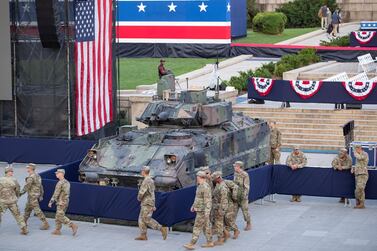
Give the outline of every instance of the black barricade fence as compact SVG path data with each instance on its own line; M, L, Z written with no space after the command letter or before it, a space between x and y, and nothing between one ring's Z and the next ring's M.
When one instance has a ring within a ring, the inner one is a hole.
M288 80L276 80L260 78L250 78L248 85L248 99L257 99L286 102L317 103L332 103L363 104L377 104L377 84L370 82L324 82L320 81ZM363 85L361 89L360 84Z
M10 137L0 137L0 161L4 161L10 163L16 162L25 163L31 162L41 164L64 164L83 159L88 151L96 142L87 140L74 140L52 139L22 138Z
M254 201L273 193L284 194L298 194L312 196L335 197L341 197L354 198L354 176L349 171L335 171L331 168L324 168L308 167L294 171L284 165L270 165L259 168L248 170L251 185L249 201ZM71 183L71 195L69 207L67 212L70 214L133 221L137 221L140 208L137 198L137 189L135 188L102 186L78 183L78 169L80 161L77 161L58 168L62 168L66 170L66 177ZM196 215L190 212L190 208L194 200L196 187L192 186L170 192L156 192L156 205L157 209L153 216L156 219L162 224L169 226L194 218ZM51 197L57 181L55 177L56 168L51 170L41 173L45 190L44 200L40 203L43 211L54 211L55 207L51 209L47 207L48 202ZM369 170L369 179L366 189L366 199L377 199L377 170Z

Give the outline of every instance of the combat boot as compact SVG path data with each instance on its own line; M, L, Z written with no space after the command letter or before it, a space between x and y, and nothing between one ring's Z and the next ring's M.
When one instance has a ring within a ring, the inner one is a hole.
M161 227L161 230L160 230L162 234L163 240L166 240L167 239L168 229L167 227Z
M247 222L246 227L245 225L244 231L250 231L251 229L251 222Z
M224 243L224 238L218 238L218 240L214 242L214 245L219 246L223 245Z
M50 227L47 221L44 221L41 227L40 226L40 230L48 230Z
M291 202L295 202L296 200L296 196L294 195L292 195L292 197L290 201Z
M55 235L61 235L61 233L60 229L56 229L50 234Z
M72 230L72 234L74 237L77 233L78 227L76 224L72 223L71 222L70 227Z
M142 233L142 234L139 235L141 236L136 237L135 240L144 241L148 240L147 235Z
M230 238L230 234L229 231L225 230L224 231L224 242L225 242Z
M190 243L184 245L183 247L187 249L188 250L194 250L195 249L195 245L190 242Z
M202 248L211 248L215 246L215 245L211 240L210 242L206 242L206 243L201 245Z
M27 235L28 233L27 227L26 226L21 228L21 232L19 232L23 235Z
M298 195L296 198L296 202L301 202L301 196Z
M237 239L240 233L240 232L238 229L234 231L233 239Z
M357 209L364 209L365 207L364 202L358 202L360 203L353 208Z

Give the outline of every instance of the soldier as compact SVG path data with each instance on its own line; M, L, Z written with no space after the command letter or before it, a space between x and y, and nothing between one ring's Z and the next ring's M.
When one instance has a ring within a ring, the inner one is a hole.
M288 166L294 171L298 169L300 169L306 166L307 164L307 159L303 152L300 151L298 146L294 146L293 149L292 153L287 157L286 164ZM301 202L301 195L292 195L292 199L289 201L294 202Z
M72 222L69 218L64 215L67 209L69 204L70 190L70 183L64 178L65 174L65 169L58 169L55 173L58 180L59 180L56 185L54 193L52 197L49 202L48 206L50 209L55 202L57 207L55 216L56 228L52 233L54 235L61 235L62 224L68 225L72 230L73 236L75 236L78 230L78 226Z
M250 184L249 177L248 173L243 170L245 164L241 161L237 161L233 164L235 173L234 174L234 182L238 185L239 191L239 195L237 209L235 213L235 217L237 217L238 212L239 208L241 208L246 225L244 229L246 231L252 230L251 229L251 217L249 213L249 209L248 207L249 203L248 196L249 198Z
M354 151L354 155L356 159L356 163L354 167L352 167L351 172L351 173L355 175L355 182L356 186L355 190L356 206L353 208L360 209L364 209L365 207L364 202L365 204L365 189L369 176L367 167L369 161L369 157L367 153L363 151L361 145L356 145Z
M160 63L158 67L158 73L160 80L161 78L161 77L168 74L168 70L166 70L165 65L164 67L165 61L166 60L162 59L161 58Z
M228 239L230 236L229 232L233 230L233 239L237 239L240 233L240 232L236 223L236 217L235 213L237 212L238 206L237 199L238 201L238 186L234 181L228 180L224 180L225 183L229 189L228 198L228 207L227 211L225 215L225 230L226 230L224 234L225 239Z
M332 167L336 170L342 171L343 170L347 170L351 169L352 165L352 160L347 151L348 150L344 148L339 151L338 156L336 156L332 162ZM339 203L345 203L346 198L342 197L341 199L340 197Z
M218 236L218 240L214 242L214 245L224 245L224 226L225 215L227 211L228 207L228 203L229 189L225 183L222 178L222 172L217 171L212 174L212 180L216 185L213 191L213 197L212 204L214 219L214 233ZM226 237L230 234L225 233Z
M1 223L2 214L8 209L10 210L14 218L16 219L17 223L21 229L21 235L27 235L28 233L27 227L20 213L19 209L17 205L18 198L20 197L20 186L16 179L13 176L13 167L9 166L5 168L5 177L1 177L0 180L0 221Z
M43 200L43 194L44 192L42 184L41 177L35 171L36 165L31 163L27 165L27 171L29 175L26 179L26 183L24 187L21 192L21 194L28 193L27 202L25 207L24 216L24 220L26 225L32 211L34 210L35 214L42 222L41 230L49 230L49 225L47 221L45 216L41 210L38 202Z
M280 164L280 159L281 153L280 155L281 139L281 134L280 130L276 127L276 122L271 122L269 123L271 131L270 132L270 145L271 149L270 154L270 159L269 164L273 165L274 164Z
M184 245L185 248L189 250L194 250L200 234L202 230L206 236L207 243L202 245L202 247L214 247L214 244L212 240L212 234L210 222L210 215L212 204L212 200L211 189L206 181L206 173L200 170L197 174L197 183L198 185L196 191L195 199L193 204L191 208L191 212L195 212L196 214L195 223L194 223L192 239L190 243Z
M211 192L213 192L214 186L213 181L212 183L211 171L209 167L208 166L204 166L200 168L200 171L202 171L206 173L206 181L211 188Z
M140 236L136 237L135 240L141 240L143 241L148 240L147 235L147 226L155 230L159 230L162 234L163 240L166 240L168 231L167 227L162 226L155 220L152 217L153 212L156 210L155 203L155 187L154 182L150 174L150 169L147 165L142 168L141 174L144 178L140 186L137 198L141 203L141 207L138 222L139 227L140 231Z

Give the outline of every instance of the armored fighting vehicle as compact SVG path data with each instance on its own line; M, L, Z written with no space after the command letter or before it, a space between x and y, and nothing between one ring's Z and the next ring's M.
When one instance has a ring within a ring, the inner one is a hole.
M212 171L221 170L224 176L232 175L234 171L232 164L238 160L244 161L246 168L253 168L264 164L269 158L270 151L269 144L270 130L266 121L255 119L233 112L231 103L218 100L214 98L207 98L206 90L200 91L183 91L173 99L152 101L137 120L147 125L144 129L138 129L131 127L121 127L118 135L108 138L101 139L88 153L79 167L80 179L83 182L106 185L127 186L136 187L141 178L140 173L142 166L146 165L151 167L151 174L155 181L156 189L160 191L170 191L195 184L195 173L203 166L208 166Z

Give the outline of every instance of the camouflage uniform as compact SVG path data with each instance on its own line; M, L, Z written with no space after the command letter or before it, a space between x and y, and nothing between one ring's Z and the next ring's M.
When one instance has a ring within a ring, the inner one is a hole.
M54 193L50 201L50 205L56 202L56 208L57 206L55 218L56 225L56 229L59 230L62 228L62 224L68 225L72 228L72 223L70 219L64 215L67 209L69 204L70 190L70 183L65 179L63 179L58 181L56 185Z
M365 189L369 176L367 166L368 166L369 158L368 154L364 151L359 154L355 150L354 155L356 159L356 163L354 167L353 168L355 176L355 182L356 186L355 191L355 198L360 201L358 202L363 205L365 201Z
M20 197L20 186L16 179L12 177L1 177L0 180L0 223L2 214L6 212L7 209L9 209L16 220L17 223L21 229L26 228L26 225L20 213L19 209L17 205L18 198Z
M212 204L213 202L214 222L214 231L217 235L220 240L224 237L224 223L225 215L227 211L228 207L228 199L229 189L225 183L226 182L222 181L215 186L213 193L213 199Z
M238 212L239 208L241 208L245 222L246 222L251 225L251 218L249 212L249 200L248 200L250 188L250 182L248 173L243 170L242 169L240 173L235 172L234 177L234 181L237 185L239 189L239 197L237 203L238 203L237 208L235 213L235 217L237 217Z
M211 189L207 182L198 185L194 202L192 207L196 213L195 224L194 222L193 233L191 243L195 245L197 241L202 230L203 231L208 242L212 242L212 234L209 215L212 207L212 200Z
M270 132L270 147L271 147L269 164L280 164L280 157L281 155L279 150L277 149L280 148L282 139L281 137L281 133L277 128L273 128Z
M343 156L345 157L339 156L341 155L336 156L332 162L332 167L336 170L346 170L351 169L352 165L352 158L347 154Z
M298 165L296 166L300 169L306 166L307 164L307 159L304 153L300 151L298 152L300 153L296 154L293 152L287 157L286 164L287 165L290 167L294 165ZM290 201L295 201L300 202L301 200L301 195L292 195L292 200ZM298 150L298 149L299 148L295 149Z
M138 221L139 228L142 235L146 235L147 231L147 227L149 227L155 230L161 230L162 226L155 220L152 217L153 211L155 207L155 187L153 179L150 176L146 176L143 181L139 189L138 195L137 198L141 203L141 208L139 216Z
M238 227L235 222L236 218L235 214L237 210L238 206L237 202L238 192L238 187L235 182L228 180L224 180L225 184L227 185L229 189L228 196L228 207L227 211L225 215L225 229L228 231L238 231Z
M30 216L33 209L36 215L43 223L47 223L45 215L43 213L40 208L39 203L42 200L44 192L42 184L41 178L37 173L33 173L26 178L26 183L23 189L22 188L21 194L23 194L27 192L28 194L27 202L25 208L24 217L25 223L26 223Z

